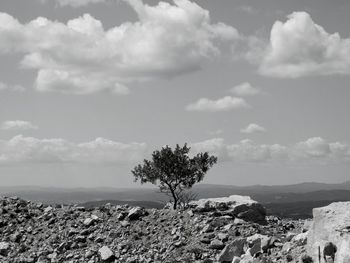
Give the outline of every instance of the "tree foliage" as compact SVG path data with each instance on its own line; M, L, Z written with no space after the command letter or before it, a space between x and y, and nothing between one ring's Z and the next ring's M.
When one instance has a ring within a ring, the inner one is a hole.
M177 144L174 150L168 146L163 147L161 150L157 150L152 153L152 160L144 160L142 164L137 165L132 171L136 181L140 181L141 184L150 183L158 185L161 192L166 194L173 199L173 207L176 209L181 198L184 194L186 190L190 189L194 184L203 180L206 173L217 161L217 157L213 156L210 156L208 152L200 153L192 157L189 156L190 147L188 147L186 143L182 148Z

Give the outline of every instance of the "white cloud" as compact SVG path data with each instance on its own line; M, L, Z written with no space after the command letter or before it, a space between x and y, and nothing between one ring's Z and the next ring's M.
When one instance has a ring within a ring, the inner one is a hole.
M190 145L192 153L196 154L197 153L204 152L208 152L213 155L218 157L221 161L227 161L228 159L228 153L226 145L225 147L224 139L220 138L216 138L212 139L196 143L194 143Z
M66 6L79 7L84 6L90 4L95 4L105 2L105 0L56 0L59 5L62 6Z
M266 132L266 129L263 127L257 124L253 123L250 124L246 127L245 128L240 130L242 132L240 133L250 134L260 132Z
M216 100L212 100L207 98L202 98L200 99L196 102L189 104L186 108L187 111L192 111L211 112L215 112L226 111L243 108L248 108L250 107L248 103L242 98L233 97L229 96L227 96Z
M134 163L140 161L148 156L150 152L146 143L122 143L102 138L98 138L92 141L80 143L76 143L61 139L40 139L21 135L17 135L9 140L0 140L0 165L21 164L50 163L82 163L105 164ZM315 137L307 140L290 145L272 144L258 144L251 140L246 139L234 144L228 144L221 138L216 138L196 143L191 144L191 153L195 154L199 152L207 151L219 157L219 161L230 161L242 163L251 162L267 163L274 162L290 163L294 164L315 162L321 164L333 162L346 162L350 161L350 145L337 142L328 142L324 139L319 137Z
M51 21L41 16L25 25L6 13L0 13L0 53L17 53L25 55L21 62L22 67L37 70L35 86L39 91L57 91L76 94L87 94L104 90L109 90L115 93L128 94L127 86L136 81L143 81L152 79L173 77L200 69L203 62L212 57L219 55L222 44L229 44L240 37L237 30L222 23L212 23L208 11L202 8L195 3L187 0L175 0L173 4L160 2L155 6L150 6L139 0L125 0L137 14L138 18L137 22L126 22L118 26L105 30L101 22L88 14L69 21L65 24L57 21Z
M29 130L38 129L38 126L35 125L28 121L18 120L8 120L10 121L5 121L1 124L0 128L3 130L9 130L13 131L22 130Z
M288 162L292 163L305 162L313 162L317 161L320 163L337 162L350 161L350 146L348 145L337 142L331 143L320 137L314 137L292 145L270 144L258 144L251 140L247 139L241 141L235 144L226 144L222 138L216 138L192 144L191 147L196 152L207 151L217 156L220 161L249 162L260 162L264 163L269 162Z
M234 87L230 90L231 92L238 96L251 96L258 95L260 92L260 90L254 87L249 83L248 82L244 82Z
M22 86L17 84L15 85L10 85L3 82L0 82L0 91L4 90L8 90L12 91L21 92L25 91L25 88Z
M23 163L97 163L95 164L110 163L133 162L141 160L145 155L147 147L145 143L134 143L126 144L105 139L99 138L93 141L84 143L75 143L62 139L40 139L18 135L7 141L3 140L0 140L0 164Z
M296 12L289 15L288 20L284 23L278 20L272 27L269 44L262 54L258 55L254 52L260 64L259 72L263 75L274 77L289 78L295 78L304 76L315 75L350 74L350 38L342 39L338 33L331 34L325 31L323 27L315 23L307 12Z
M331 149L330 144L320 137L315 137L299 143L296 146L296 150L300 156L307 157L316 157L314 158L321 157L325 157L331 153Z

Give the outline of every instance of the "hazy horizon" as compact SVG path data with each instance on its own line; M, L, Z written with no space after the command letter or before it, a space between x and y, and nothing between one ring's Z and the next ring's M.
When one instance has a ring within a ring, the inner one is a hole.
M142 0L1 0L0 5L0 174L1 186L99 187L133 188L150 187L133 182L132 168L162 146L189 143L193 152L208 151L220 159L205 177L204 183L212 184L245 186L254 185L286 185L306 182L341 183L349 180L350 156L350 123L348 119L350 94L350 2L346 0L311 0L307 1L269 0L176 1Z

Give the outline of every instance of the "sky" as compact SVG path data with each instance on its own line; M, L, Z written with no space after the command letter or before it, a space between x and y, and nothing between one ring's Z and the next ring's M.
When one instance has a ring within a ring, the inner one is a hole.
M350 2L346 0L240 0L200 1L180 0L168 1L146 0L0 0L0 178L2 186L30 185L68 187L140 187L133 182L131 169L154 151L165 145L190 144L192 153L207 151L218 157L218 162L206 176L204 183L241 185L264 184L288 184L313 181L331 183L338 183L349 180L350 156L349 88L350 74Z

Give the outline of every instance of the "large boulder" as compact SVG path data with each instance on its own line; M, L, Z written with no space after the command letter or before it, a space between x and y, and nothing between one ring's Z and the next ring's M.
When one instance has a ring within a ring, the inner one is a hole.
M321 262L327 262L323 258L329 259L333 256L328 255L335 251L334 263L341 263L350 262L350 202L336 202L324 207L313 209L313 222L309 230L307 238L307 246L308 254L313 258L314 262L319 262L319 257L321 257ZM337 247L334 250L333 246Z
M195 212L203 212L220 211L226 214L230 214L235 217L242 219L248 222L253 222L261 224L266 224L266 211L264 207L259 203L250 198L249 196L232 195L228 197L217 198L201 199L197 201L191 201L190 206Z

